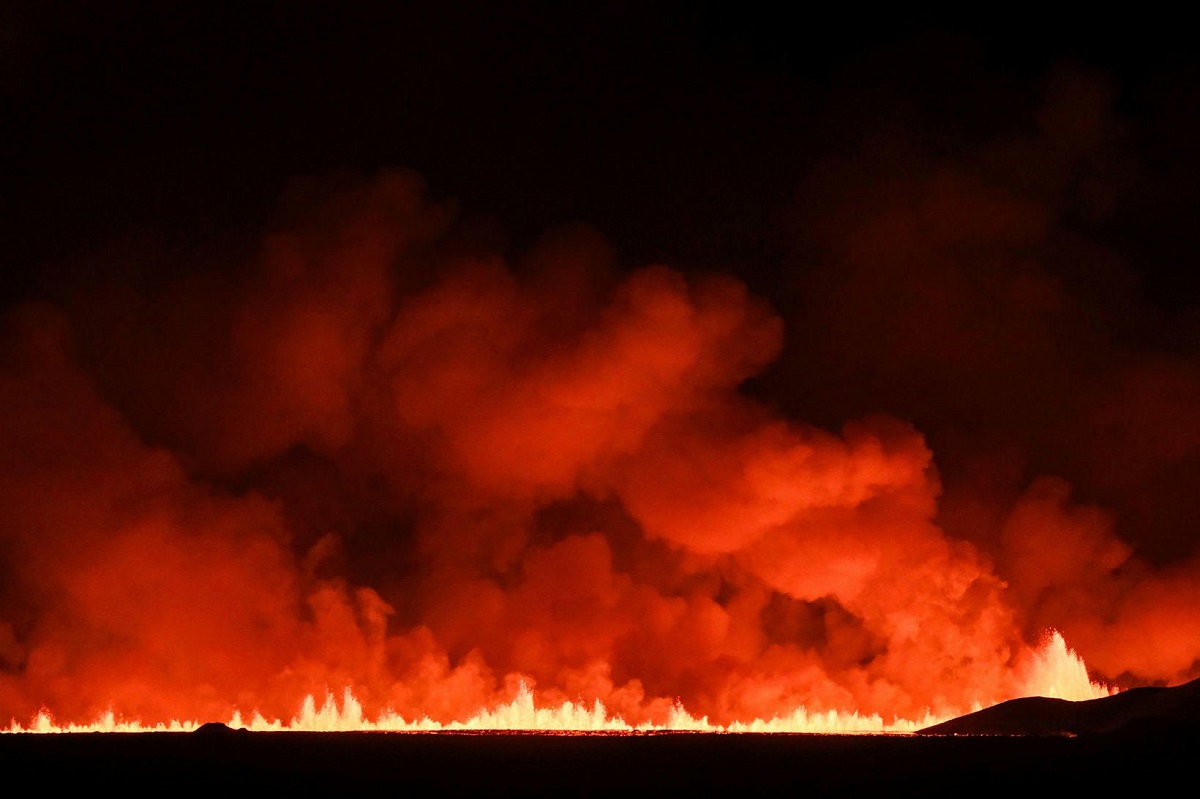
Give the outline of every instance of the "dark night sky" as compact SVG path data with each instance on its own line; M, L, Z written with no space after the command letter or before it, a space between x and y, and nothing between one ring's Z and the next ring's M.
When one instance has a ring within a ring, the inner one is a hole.
M289 181L300 176L407 166L426 176L433 196L458 198L467 215L493 216L518 244L552 225L581 220L598 226L633 263L656 259L743 270L767 289L778 275L778 218L815 164L882 127L906 129L924 146L951 157L979 140L1029 125L1040 82L1055 65L1071 60L1107 75L1147 173L1098 232L1138 263L1155 297L1193 301L1196 282L1169 276L1164 267L1192 262L1198 245L1191 225L1197 66L1187 29L1165 18L1033 17L1013 11L1003 18L839 11L794 15L774 4L608 3L588 7L559 3L177 4L172 3L4 3L0 96L4 101L3 211L8 295L27 291L39 264L133 231L209 239L259 227Z

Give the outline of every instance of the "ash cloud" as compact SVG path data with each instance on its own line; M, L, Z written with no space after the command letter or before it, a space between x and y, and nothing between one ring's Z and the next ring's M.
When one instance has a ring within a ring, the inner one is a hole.
M1189 585L1197 555L1188 486L1195 486L1196 358L1188 293L1162 298L1127 259L1112 232L1129 223L1130 210L1160 177L1138 148L1144 140L1119 108L1118 82L1102 70L1066 62L1042 75L1030 110L985 135L932 146L928 119L909 128L885 125L813 169L788 217L794 314L783 313L792 337L772 379L790 412L821 420L881 408L915 424L934 453L943 488L936 521L949 536L972 542L988 555L1025 632L1050 625L1061 630L1090 665L1111 680L1174 684L1196 676L1195 615Z
M89 721L111 706L129 717L227 719L233 709L289 718L301 697L350 687L368 710L453 722L510 697L524 680L544 703L599 700L632 723L663 722L676 702L716 723L771 717L799 706L906 717L961 712L1023 693L1045 629L1060 629L1100 680L1127 685L1178 683L1195 677L1200 595L1194 536L1181 535L1194 509L1200 400L1195 347L1179 346L1185 315L1165 319L1098 231L1144 174L1105 75L1073 67L1047 73L1020 125L949 139L919 114L862 134L858 115L833 115L852 132L808 172L781 218L779 284L768 296L763 276L623 260L601 229L563 225L518 248L407 170L294 182L266 230L216 256L133 247L91 254L48 298L7 312L0 354L0 714L24 722L44 706L64 720Z
M165 713L166 694L189 695L185 710L212 712L209 701L278 709L285 687L317 693L344 682L370 702L410 714L470 712L527 679L548 698L600 700L635 721L660 716L677 699L716 720L771 716L783 703L906 712L965 700L922 683L931 655L973 690L1003 691L1004 669L1019 645L996 581L968 546L949 542L932 522L939 485L920 432L895 419L853 421L837 434L785 419L737 389L780 351L784 328L773 310L729 275L689 275L655 264L617 274L602 237L587 229L557 231L516 264L453 243L453 221L412 174L394 172L318 202L300 227L268 234L248 270L231 282L190 274L143 293L90 291L76 310L29 308L15 315L6 396L9 548L24 567L12 599L26 603L24 623L10 624L9 705L39 701L70 715L100 695L135 713ZM808 620L784 632L763 625L771 609ZM368 562L391 550L390 570Z

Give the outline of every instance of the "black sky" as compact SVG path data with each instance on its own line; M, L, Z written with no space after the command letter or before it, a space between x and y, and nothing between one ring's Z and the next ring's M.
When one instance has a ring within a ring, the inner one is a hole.
M1148 268L1162 262L1189 263L1198 245L1190 223L1195 115L1195 57L1185 28L1168 20L1082 15L1052 19L1018 13L975 17L826 10L799 13L771 4L607 3L179 4L175 3L4 3L0 94L5 106L3 236L9 296L27 292L39 264L132 232L208 239L258 227L291 179L339 170L415 169L428 180L433 196L458 198L467 214L494 217L517 243L558 224L581 220L598 226L632 262L660 259L744 270L764 288L776 277L777 216L816 163L878 126L901 125L948 155L975 140L1027 124L1039 81L1055 64L1073 60L1111 76L1141 153L1157 168L1156 183L1131 196L1104 232ZM1148 290L1175 300L1196 286L1156 268Z

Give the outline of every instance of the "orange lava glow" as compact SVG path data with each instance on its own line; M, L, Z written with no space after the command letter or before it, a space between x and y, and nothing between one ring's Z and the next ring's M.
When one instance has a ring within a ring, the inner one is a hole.
M567 701L555 707L537 707L532 691L522 682L513 700L491 710L482 710L461 722L440 723L427 717L411 721L387 709L375 718L367 717L359 700L346 688L339 701L329 693L319 707L313 695L305 698L298 713L289 720L267 719L255 711L248 718L236 711L226 723L230 728L257 731L337 732L376 731L388 732L507 731L584 733L681 732L734 733L906 734L946 720L950 717L927 714L919 719L883 719L877 714L866 716L853 712L808 713L802 706L772 718L722 724L710 723L707 717L695 718L677 703L662 724L645 723L635 726L610 713L599 700L588 706ZM1085 665L1056 632L1048 636L1040 652L1037 670L1030 675L1029 690L1038 695L1074 700L1092 699L1112 695L1115 690L1088 679ZM119 719L111 712L87 724L57 724L48 710L42 710L27 727L13 722L6 733L147 732L191 732L203 722L174 720L155 724Z
M1008 699L1035 695L1084 700L1138 685L1177 683L1200 675L1200 559L1152 560L1122 536L1121 518L1056 474L1017 474L1000 451L947 474L925 433L908 420L877 412L821 426L756 393L753 381L783 356L788 329L778 312L737 278L658 265L620 266L606 240L588 227L552 231L515 259L459 232L453 206L431 202L418 176L396 171L347 187L300 187L289 214L236 269L197 268L137 285L89 283L71 301L27 303L8 314L0 334L0 719L13 731L187 729L213 720L252 729L907 732ZM1161 366L1142 373L1139 420L1190 378ZM847 237L866 249L843 254L866 271L891 252L888 235ZM926 215L970 210L957 196L983 189L950 181L935 191ZM1096 390L1106 418L1124 418L1117 402ZM989 225L1006 219L983 202Z

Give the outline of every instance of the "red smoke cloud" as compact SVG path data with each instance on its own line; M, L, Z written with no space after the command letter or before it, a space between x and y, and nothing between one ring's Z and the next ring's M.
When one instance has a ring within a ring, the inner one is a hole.
M1173 312L1147 302L1132 270L1091 233L1142 176L1127 130L1114 108L1114 90L1105 76L1066 66L1047 75L1034 124L1015 136L1010 130L937 154L916 134L878 133L850 157L829 159L814 171L788 221L795 257L815 266L795 271L792 295L799 310L784 317L793 335L775 380L793 412L823 418L883 408L916 424L935 454L942 488L936 519L950 538L970 541L987 555L1026 636L1050 625L1062 630L1090 666L1114 681L1175 683L1197 676L1196 625L1191 586L1197 560L1192 525L1197 468L1196 423L1200 418L1194 342Z
M1067 179L1051 169L1031 191L997 188L987 170L915 159L916 170L880 183L868 204L838 203L868 178L833 163L794 222L830 267L807 273L803 306L775 308L731 276L618 264L604 237L586 227L557 230L517 257L473 239L451 205L430 201L418 176L395 171L355 185L300 185L252 256L217 269L193 268L135 283L88 285L67 301L19 308L7 320L0 377L0 715L25 721L45 705L62 720L89 721L109 707L143 720L228 718L234 708L288 718L303 695L351 688L368 709L452 722L510 697L523 680L546 702L598 700L632 723L663 721L675 702L717 723L771 717L800 706L906 717L959 712L1016 695L1041 631L1058 627L1101 679L1137 684L1199 677L1193 645L1200 620L1196 561L1153 559L1130 544L1104 498L1150 513L1157 495L1145 483L1195 460L1195 364L1183 357L1111 359L1120 348L1090 324L1103 310L1046 267ZM1099 156L1106 97L1100 88L1061 107L1051 90L1041 137L1009 146L1053 163ZM745 387L772 368L776 381L808 370L782 402L769 402ZM1087 445L1037 462L1020 444L1029 441ZM1081 475L1091 499L1079 500L1055 465ZM976 163L1008 163L1013 150L995 147ZM784 405L827 417L846 411L827 429Z

